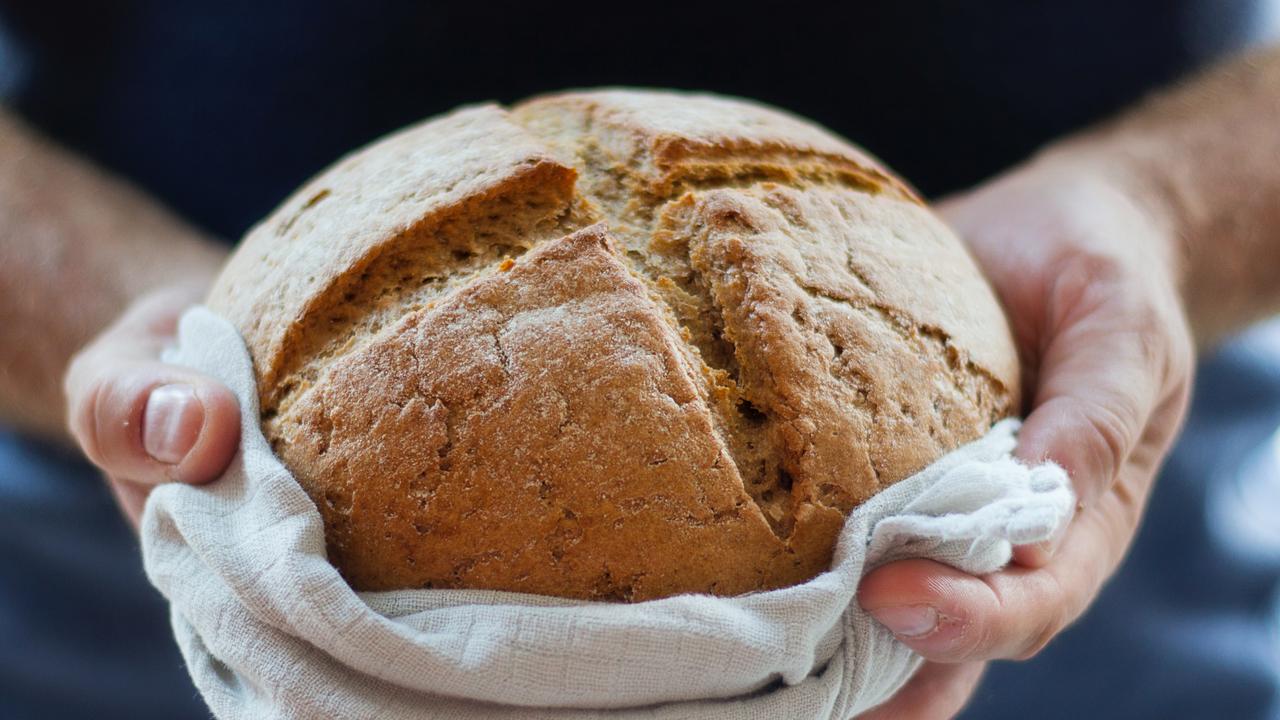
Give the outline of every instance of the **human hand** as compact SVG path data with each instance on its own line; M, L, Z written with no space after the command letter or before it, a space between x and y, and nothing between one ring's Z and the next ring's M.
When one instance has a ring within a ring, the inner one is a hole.
M1015 549L1013 565L987 577L974 577L930 560L906 560L876 569L863 580L859 595L861 605L927 661L918 674L895 697L863 718L947 718L956 715L976 686L986 660L1030 658L1082 613L1119 565L1135 533L1158 467L1177 433L1188 402L1194 351L1178 292L1179 256L1169 227L1156 207L1140 203L1147 196L1108 164L1060 151L1042 156L973 191L942 203L939 209L967 241L1007 309L1022 360L1030 412L1020 433L1017 456L1031 463L1051 458L1068 471L1079 498L1078 511L1063 538Z
M155 485L166 482L205 483L220 475L233 457L239 441L240 420L237 400L230 390L213 378L190 369L160 362L160 351L173 340L181 311L200 298L199 288L180 286L157 291L138 300L114 323L73 358L64 381L70 429L86 456L102 469L128 520L136 527L147 495Z

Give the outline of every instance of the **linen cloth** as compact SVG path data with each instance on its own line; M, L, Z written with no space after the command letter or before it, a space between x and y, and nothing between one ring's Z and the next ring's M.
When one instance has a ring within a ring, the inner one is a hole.
M272 452L260 429L255 383L249 355L232 325L204 308L192 308L180 321L178 345L166 358L219 377L238 395L242 410L242 447L224 477L206 486L164 485L150 494L141 525L146 574L170 602L172 627L195 684L218 718L457 718L844 719L882 702L907 681L922 661L859 608L854 597L862 575L879 564L907 557L929 557L976 575L996 571L1010 560L1012 545L1046 540L1069 520L1076 503L1066 474L1052 463L1030 468L1011 459L1018 422L1002 420L986 435L877 495L852 513L842 533L830 570L799 586L729 598L687 595L633 604L598 603L501 592L440 589L355 593L326 560L322 521L312 502Z

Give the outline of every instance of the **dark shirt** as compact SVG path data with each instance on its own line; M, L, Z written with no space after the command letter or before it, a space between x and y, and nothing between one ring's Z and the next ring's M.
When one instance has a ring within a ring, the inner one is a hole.
M0 0L0 87L10 104L42 131L126 177L207 230L235 239L305 179L339 155L394 128L465 102L506 101L565 87L628 85L691 88L758 98L813 118L877 153L930 196L967 186L1024 157L1046 141L1106 116L1240 42L1250 29L1254 1L1120 0L869 3L685 4L560 3L276 2ZM1280 420L1280 349L1268 355L1231 354L1206 367L1189 430L1170 462L1132 559L1084 620L1032 663L995 667L968 716L990 718L1276 718L1273 596L1276 565L1246 563L1212 535L1205 509L1211 478L1232 477ZM12 435L0 437L0 718L170 718L205 714L177 659L159 599L142 578L135 545L94 473L80 461Z
M559 88L617 84L701 89L756 98L815 119L872 150L930 195L971 184L1026 155L1047 140L1105 116L1196 65L1206 49L1235 43L1247 29L1251 2L1150 0L1043 2L772 3L750 11L745 4L684 3L670 8L618 3L438 3L368 0L359 3L133 0L98 3L29 0L12 4L7 17L28 63L12 103L44 131L129 177L199 224L234 239L293 188L339 155L387 131L461 104L493 99L507 101Z

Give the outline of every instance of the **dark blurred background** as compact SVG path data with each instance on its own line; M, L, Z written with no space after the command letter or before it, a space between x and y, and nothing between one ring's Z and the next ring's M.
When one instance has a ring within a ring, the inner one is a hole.
M1048 140L1092 123L1213 59L1275 32L1279 4L1255 0L1122 0L859 3L543 3L329 2L0 0L0 89L6 105L51 137L131 180L204 229L234 240L304 180L341 154L397 127L467 102L512 100L565 87L633 85L699 89L756 98L815 119L879 155L931 197L961 189L1019 160ZM1212 518L1256 481L1280 487L1270 435L1280 422L1280 327L1271 325L1232 346L1202 368L1195 412L1160 484L1133 556L1084 621L1031 663L994 667L966 718L1278 718L1274 555L1243 555ZM65 452L0 431L0 718L205 717L169 636L163 603L142 578L135 545L93 470Z
M10 0L1 4L22 69L12 81L11 103L47 133L141 183L194 221L231 238L239 235L303 180L339 155L403 124L471 102L507 101L566 87L629 85L701 89L759 99L814 119L878 154L930 196L972 184L1055 137L1112 113L1154 87L1167 83L1221 51L1238 46L1258 29L1260 2L1245 0L1133 0L856 3L559 3L230 1L217 3L122 0L109 3Z

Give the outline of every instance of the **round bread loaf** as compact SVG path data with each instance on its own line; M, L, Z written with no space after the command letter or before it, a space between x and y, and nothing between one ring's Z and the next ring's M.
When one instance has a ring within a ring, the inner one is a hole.
M264 432L323 516L330 559L356 589L485 588L579 598L636 601L689 592L731 595L797 584L827 569L845 514L872 495L981 434L1018 405L1018 364L1002 309L964 247L904 183L868 155L819 127L745 100L665 92L603 91L551 95L517 105L468 107L400 131L344 158L302 188L246 237L212 290L208 305L237 325L255 361Z

